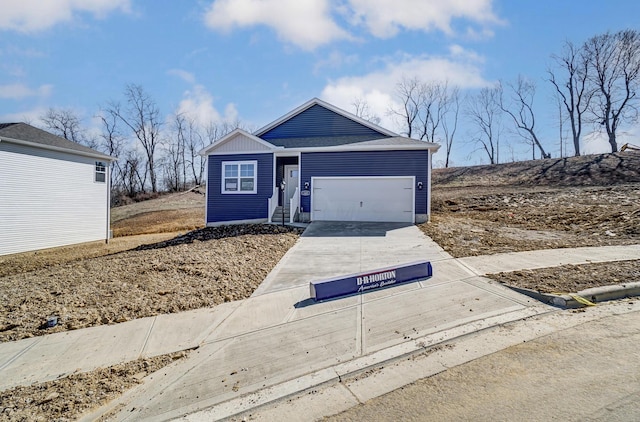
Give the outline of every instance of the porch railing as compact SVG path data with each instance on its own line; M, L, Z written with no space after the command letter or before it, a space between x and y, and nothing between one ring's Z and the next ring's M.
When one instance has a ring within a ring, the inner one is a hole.
M296 187L296 189L290 201L290 215L289 219L290 219L289 223L293 223L297 212L299 208L299 187Z
M278 199L279 191L278 187L274 187L273 193L272 195L268 200L268 222L271 223L273 215L278 205Z

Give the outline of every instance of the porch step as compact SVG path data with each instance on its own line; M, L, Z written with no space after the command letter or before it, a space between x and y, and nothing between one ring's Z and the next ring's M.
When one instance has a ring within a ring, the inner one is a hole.
M282 206L277 206L272 216L272 222L282 223L283 219L283 213ZM287 206L284 210L284 220L285 222L289 222L290 218L290 212L288 207Z

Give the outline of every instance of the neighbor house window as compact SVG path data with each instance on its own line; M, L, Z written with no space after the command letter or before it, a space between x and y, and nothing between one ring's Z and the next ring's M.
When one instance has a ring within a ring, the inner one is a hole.
M106 164L103 162L95 162L95 182L105 183L106 179Z
M222 162L222 193L233 194L251 194L257 192L257 185L256 181L257 169L257 161L237 161L233 162Z

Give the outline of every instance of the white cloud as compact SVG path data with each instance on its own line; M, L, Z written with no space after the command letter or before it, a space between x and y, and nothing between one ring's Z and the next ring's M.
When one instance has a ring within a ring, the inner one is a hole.
M381 118L380 125L393 130L400 130L393 118L388 112L391 107L397 108L394 98L394 93L397 83L403 79L416 77L425 82L433 81L438 82L447 81L451 86L456 85L463 89L487 86L489 82L482 77L479 65L483 59L471 52L465 51L465 54L455 54L449 57L425 56L404 56L399 59L392 57L386 58L384 68L364 75L345 77L329 82L322 91L321 97L327 101L350 112L354 112L353 101L358 98L366 101L372 113Z
M41 125L41 116L45 115L48 109L44 107L38 107L31 110L22 111L8 114L0 115L0 122L12 122L10 123L22 122L36 126Z
M340 39L348 39L352 37L331 18L331 0L216 0L212 4L205 14L205 22L207 26L215 30L227 32L236 27L241 28L257 25L265 25L275 30L280 39L307 50L311 50L321 45Z
M307 50L312 50L319 46L338 40L358 40L352 32L363 29L377 38L389 38L395 36L400 30L425 31L441 31L449 35L453 35L452 21L461 20L469 24L459 29L462 34L475 38L492 36L490 26L502 23L493 10L493 0L295 0L214 0L206 12L204 18L206 25L215 30L228 32L236 28L244 28L261 25L272 28L281 40ZM339 16L346 27L341 27L336 20Z
M126 12L130 11L130 0L21 0L15 1L3 2L0 14L0 30L12 30L22 32L35 32L50 28L60 23L72 21L78 13L89 13L98 18L102 18L112 11L118 10Z
M219 112L214 105L214 99L210 92L202 85L196 84L189 90L185 91L183 98L178 105L177 112L182 113L194 119L200 126L205 127L212 123L235 122L238 117L238 113L234 103L226 104L223 114Z
M374 37L387 38L395 36L403 28L409 30L420 30L424 31L439 30L448 34L453 34L451 23L453 19L464 19L481 24L494 24L500 22L492 10L492 0L354 0L348 0L353 14L350 19L353 24L364 25Z
M17 100L29 97L48 97L51 93L53 86L46 84L34 89L20 83L13 83L15 84L0 85L0 98L7 99L12 99Z
M181 79L186 82L190 84L195 84L195 76L191 73L187 71L180 69L169 69L168 74L179 77Z

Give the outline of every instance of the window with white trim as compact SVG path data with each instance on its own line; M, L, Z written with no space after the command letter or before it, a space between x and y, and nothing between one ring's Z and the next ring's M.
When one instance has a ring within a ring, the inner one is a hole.
M95 162L95 182L101 183L105 183L106 181L106 164L103 162L97 162L99 161Z
M253 194L257 193L257 161L234 161L232 162L222 162L222 194Z

